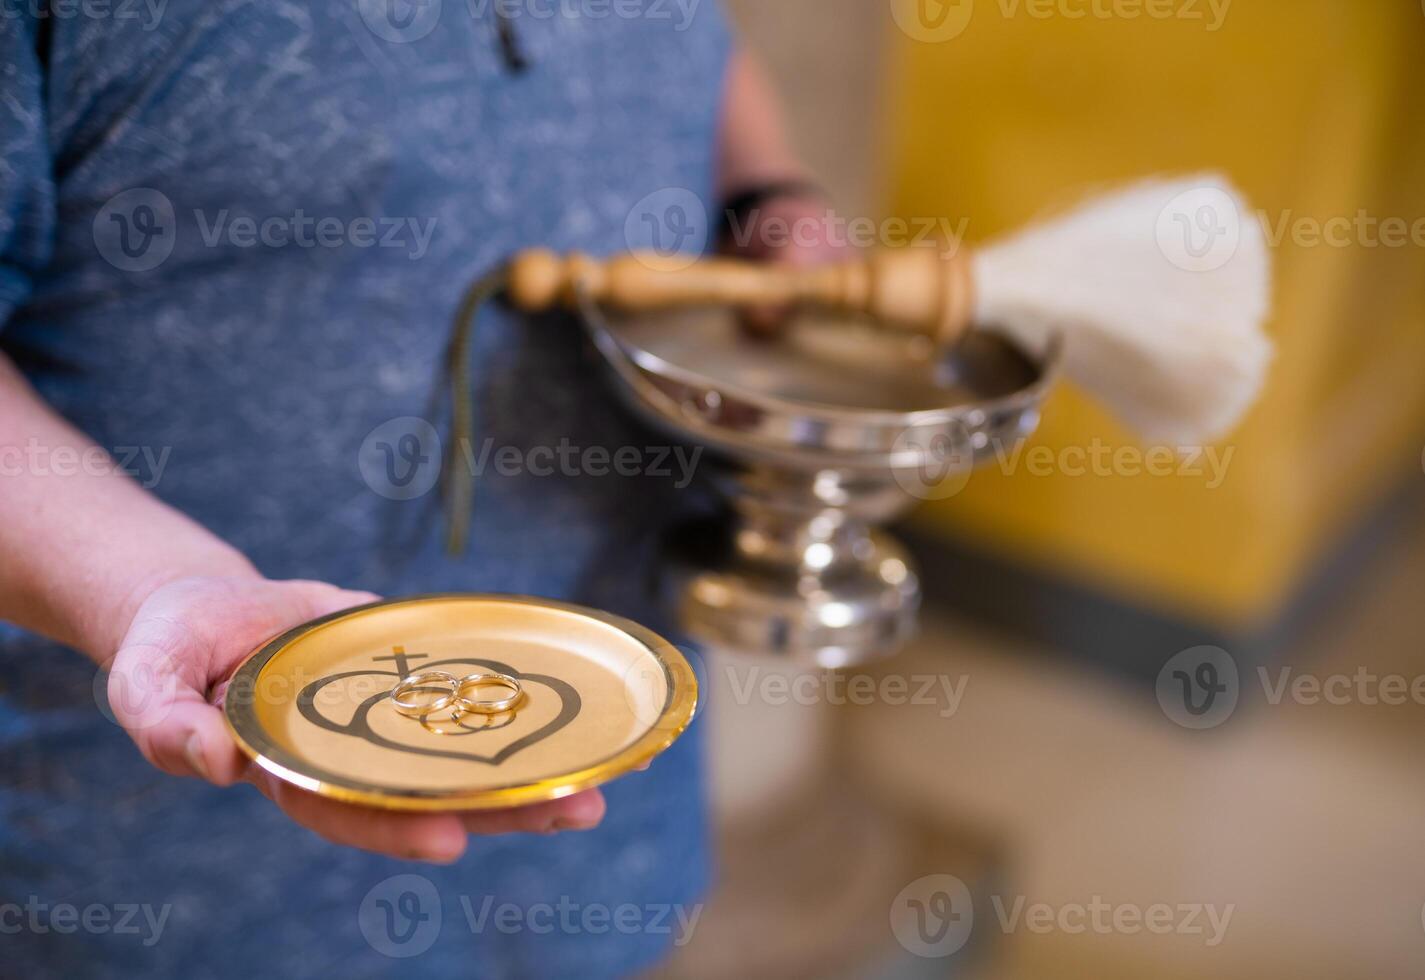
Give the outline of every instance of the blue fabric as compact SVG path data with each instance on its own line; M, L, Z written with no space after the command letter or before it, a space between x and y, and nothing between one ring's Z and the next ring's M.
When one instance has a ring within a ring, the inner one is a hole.
M714 2L519 3L514 24L531 69L517 75L501 61L490 2L172 0L84 7L36 18L30 4L10 5L0 26L0 345L48 401L167 500L243 550L270 576L324 579L389 595L455 590L530 593L596 605L666 630L650 600L653 536L690 502L673 475L590 466L579 476L489 465L478 479L470 548L460 559L442 553L438 491L400 500L410 483L401 419L427 418L447 437L440 363L462 289L515 249L535 244L607 254L641 234L640 206L711 196L714 129L729 38ZM94 671L79 655L0 626L0 975L34 977L378 977L406 969L440 977L619 976L656 960L671 939L645 907L696 903L708 875L697 727L650 769L608 786L609 818L595 833L479 840L453 869L413 866L334 847L290 823L248 786L224 791L158 774L96 706ZM658 445L619 411L568 319L515 320L492 315L474 345L478 439L520 450ZM487 904L564 905L576 927L503 929L471 922ZM108 924L60 932L55 905L107 908ZM619 928L582 910L632 904L646 928Z

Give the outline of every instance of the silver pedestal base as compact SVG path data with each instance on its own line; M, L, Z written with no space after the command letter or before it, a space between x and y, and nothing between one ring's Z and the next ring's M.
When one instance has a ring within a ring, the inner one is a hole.
M865 529L852 553L838 555L830 569L756 561L736 544L751 534L734 520L699 522L678 527L665 539L664 598L692 640L716 649L785 655L827 669L838 669L893 654L914 634L921 592L919 579L905 550L889 536Z

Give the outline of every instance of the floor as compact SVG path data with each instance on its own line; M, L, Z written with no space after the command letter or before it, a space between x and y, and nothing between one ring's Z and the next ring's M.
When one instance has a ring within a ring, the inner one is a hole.
M1000 830L1008 860L1003 903L1087 904L1096 899L1127 906L1206 904L1233 909L1220 943L1209 948L1203 935L1014 929L1006 933L992 914L986 926L999 934L988 977L1265 977L1417 976L1425 959L1425 840L1417 829L1425 806L1425 773L1417 749L1425 732L1425 702L1369 703L1373 694L1390 693L1375 678L1425 676L1420 629L1425 625L1425 512L1422 505L1401 533L1323 613L1301 642L1282 656L1295 676L1340 677L1331 702L1275 696L1281 675L1243 677L1241 702L1226 724L1195 732L1169 721L1149 688L1115 687L1098 673L944 615L931 615L923 637L891 670L906 674L945 672L969 678L958 712L945 719L934 706L877 706L851 710L845 744L858 770L880 797L959 826L967 822Z

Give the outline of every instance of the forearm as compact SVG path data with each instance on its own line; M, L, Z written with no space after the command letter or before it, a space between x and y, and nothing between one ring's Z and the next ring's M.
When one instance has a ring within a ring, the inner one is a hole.
M0 354L0 617L79 649L101 664L113 655L139 603L160 583L185 575L256 575L254 568L240 553L188 518L149 494L111 462L99 447L48 408L9 361ZM52 464L35 467L37 447ZM76 465L55 465L57 458L75 461Z
M738 47L729 66L720 124L718 168L718 190L724 199L750 187L805 177L807 172L791 144L781 106L770 78L757 56L745 47Z

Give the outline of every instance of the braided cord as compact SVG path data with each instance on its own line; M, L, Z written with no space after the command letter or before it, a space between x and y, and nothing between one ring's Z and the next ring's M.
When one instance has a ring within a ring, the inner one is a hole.
M447 552L454 556L464 552L468 538L473 507L473 475L464 457L463 448L474 444L474 398L469 363L475 327L483 307L504 289L508 276L507 268L502 266L477 280L468 290L457 313L447 351L447 375L452 397L452 429L442 473L446 506Z

